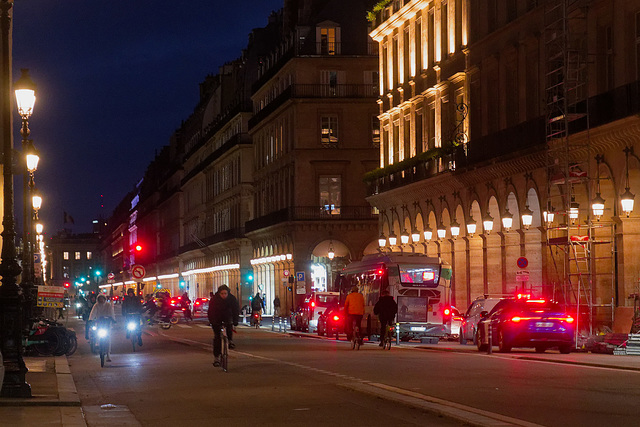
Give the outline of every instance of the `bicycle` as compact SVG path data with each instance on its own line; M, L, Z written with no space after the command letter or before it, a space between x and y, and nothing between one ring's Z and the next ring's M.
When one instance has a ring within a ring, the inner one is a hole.
M393 339L394 328L392 325L388 325L386 329L386 332L382 342L383 342L383 344L382 348L388 350L392 349L391 348L392 343Z
M132 347L133 352L135 352L137 343L139 346L142 341L141 336L142 332L141 327L141 314L130 314L129 319L126 326L127 330L127 334L130 336Z
M352 349L360 350L359 349L360 347L363 343L362 338L360 335L360 326L356 324L353 328L352 334L351 335L351 339Z
M224 372L228 372L228 359L229 345L229 341L226 329L226 324L222 323L220 327L221 329L221 345L220 364ZM213 344L215 348L215 336Z

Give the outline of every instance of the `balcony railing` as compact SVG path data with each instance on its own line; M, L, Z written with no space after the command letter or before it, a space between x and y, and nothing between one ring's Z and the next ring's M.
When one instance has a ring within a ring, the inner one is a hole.
M269 115L288 100L294 98L370 98L374 99L378 97L379 91L377 84L364 85L352 84L339 84L335 85L325 84L295 84L286 88L282 93L277 96L262 109L255 114L249 121L249 127L252 128Z
M273 212L262 217L250 221L245 224L246 233L285 222L298 221L357 221L376 220L378 215L371 206L342 206L329 209L322 206L300 206L296 207L292 207Z

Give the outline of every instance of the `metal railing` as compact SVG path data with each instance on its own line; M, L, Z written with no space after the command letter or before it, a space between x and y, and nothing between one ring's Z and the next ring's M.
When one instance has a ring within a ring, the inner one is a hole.
M246 232L252 231L289 221L338 221L377 220L378 215L371 206L342 206L330 208L323 206L298 206L283 209L276 211L250 221L245 224L245 228Z

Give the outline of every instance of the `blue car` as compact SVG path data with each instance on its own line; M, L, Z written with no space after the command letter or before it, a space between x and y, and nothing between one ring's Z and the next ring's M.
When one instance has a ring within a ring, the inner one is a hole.
M500 352L509 352L514 347L534 347L537 353L542 353L548 348L557 347L562 354L569 354L574 345L574 335L575 331L574 318L566 313L557 303L540 299L506 299L500 301L489 313L483 312L476 331L476 343L479 351L487 351L489 344L489 331L491 327L491 335L492 345L498 345Z

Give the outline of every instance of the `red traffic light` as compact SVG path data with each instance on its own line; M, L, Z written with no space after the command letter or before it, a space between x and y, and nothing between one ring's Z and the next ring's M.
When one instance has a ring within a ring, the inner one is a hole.
M136 252L141 252L143 248L141 244L136 244L134 248Z
M68 288L72 285L68 282L65 282L64 284L64 288Z

